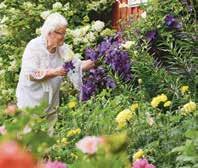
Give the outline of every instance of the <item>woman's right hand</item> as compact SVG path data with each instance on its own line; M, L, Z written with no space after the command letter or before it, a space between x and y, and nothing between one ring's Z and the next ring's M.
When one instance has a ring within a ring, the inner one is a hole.
M63 67L58 67L60 68L51 69L47 70L46 78L47 76L47 78L61 76L66 76L67 74L67 73L64 69Z

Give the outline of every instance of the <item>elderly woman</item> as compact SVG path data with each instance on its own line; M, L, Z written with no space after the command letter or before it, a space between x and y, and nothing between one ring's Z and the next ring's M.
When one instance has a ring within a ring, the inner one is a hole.
M23 54L21 70L17 87L16 95L17 99L17 106L22 109L28 107L33 107L45 101L48 103L47 112L48 119L54 121L50 123L54 123L57 117L56 110L59 103L59 94L60 86L63 77L67 75L74 85L76 89L80 90L82 83L82 71L87 70L93 67L95 63L90 60L82 61L76 57L70 57L74 54L69 47L64 42L64 38L66 31L67 26L67 22L65 18L61 15L57 13L54 13L48 16L41 29L41 36L38 37L30 41L27 45ZM67 58L71 58L75 69L71 71L66 72L63 67L64 62Z

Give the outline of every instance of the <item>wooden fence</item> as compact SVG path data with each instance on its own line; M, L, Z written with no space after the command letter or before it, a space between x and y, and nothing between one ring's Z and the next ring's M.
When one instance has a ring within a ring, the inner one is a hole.
M128 19L130 15L134 14L139 15L144 12L142 11L144 10L141 10L138 6L136 7L121 7L121 4L128 4L128 0L115 0L117 1L113 4L112 21L112 27L118 30L119 31L121 27L120 22L120 20L126 20Z

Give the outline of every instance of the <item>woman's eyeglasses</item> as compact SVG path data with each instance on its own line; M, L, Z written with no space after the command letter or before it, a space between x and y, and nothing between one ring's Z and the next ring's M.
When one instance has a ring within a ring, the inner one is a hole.
M53 31L57 34L63 36L65 36L65 32L63 32Z

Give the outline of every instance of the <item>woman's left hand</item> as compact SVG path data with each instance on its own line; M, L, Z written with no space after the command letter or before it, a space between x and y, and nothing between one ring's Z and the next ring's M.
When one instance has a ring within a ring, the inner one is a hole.
M95 62L89 59L90 60L86 60L82 61L82 70L85 71L95 67Z

